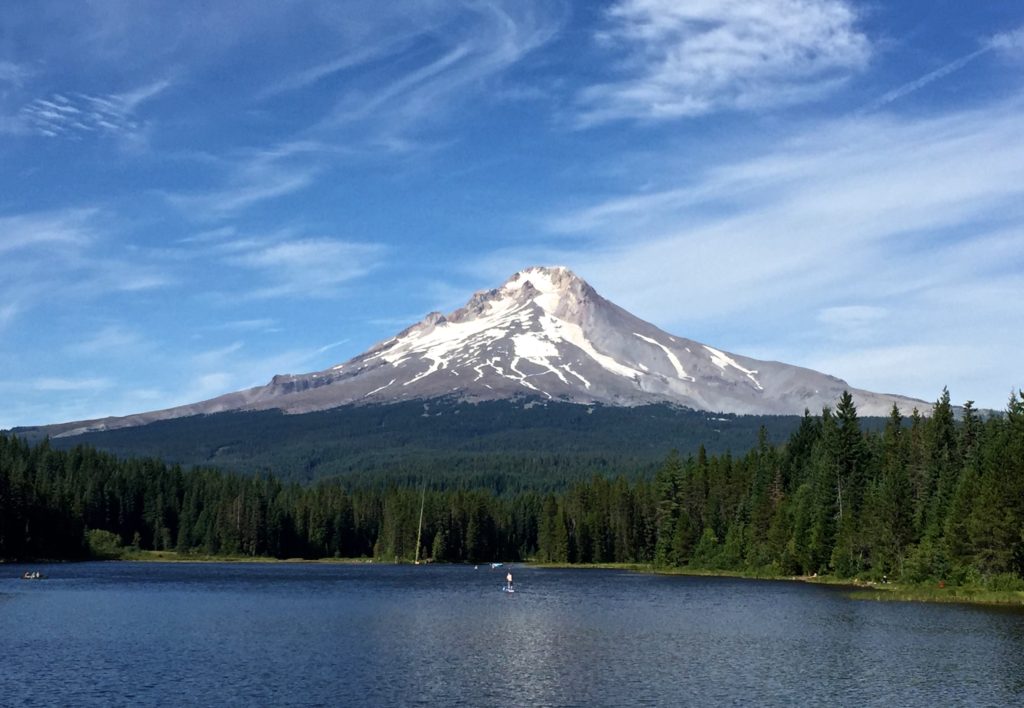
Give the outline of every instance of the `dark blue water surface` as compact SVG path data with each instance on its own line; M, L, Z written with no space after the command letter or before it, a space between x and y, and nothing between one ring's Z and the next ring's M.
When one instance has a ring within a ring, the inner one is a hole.
M1024 613L974 607L852 601L838 589L794 583L643 575L616 571L513 568L519 592L501 593L505 569L465 566L384 566L376 565L89 563L43 566L47 580L21 581L22 566L0 566L0 705L561 705L890 705L895 706L1024 705Z

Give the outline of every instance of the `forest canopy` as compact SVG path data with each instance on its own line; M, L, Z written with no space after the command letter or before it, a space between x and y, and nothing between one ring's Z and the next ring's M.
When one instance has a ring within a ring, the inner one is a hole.
M956 412L945 390L928 415L901 416L895 408L881 430L865 430L849 393L819 415L805 415L787 441L774 445L763 430L758 444L744 454L670 454L652 475L637 477L612 471L559 487L510 486L500 477L490 484L423 474L391 479L327 479L305 485L283 482L271 474L246 475L206 468L188 470L153 459L121 459L86 446L57 451L46 441L34 446L13 436L0 436L0 559L69 559L108 555L120 548L238 556L302 557L363 557L386 561L412 560L420 536L419 557L451 562L531 559L568 563L622 562L790 575L833 574L837 576L1015 584L1024 576L1024 401L1014 393L1004 414L980 417L969 402ZM417 534L421 502L424 510L422 534Z

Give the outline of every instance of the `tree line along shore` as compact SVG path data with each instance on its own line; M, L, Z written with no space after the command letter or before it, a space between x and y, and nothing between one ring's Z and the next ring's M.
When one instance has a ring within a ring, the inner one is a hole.
M664 571L728 573L767 577L814 577L915 589L921 599L968 598L972 592L1005 601L1024 596L1024 399L1014 393L1002 415L979 416L969 402L956 414L945 390L926 416L916 412L905 420L894 408L882 431L864 431L849 393L819 415L806 414L787 442L774 446L762 435L759 444L744 454L670 454L653 477L599 476L568 482L557 491L523 489L507 492L444 477L443 471L418 479L361 481L358 487L339 477L307 485L285 483L271 475L246 475L202 468L188 470L153 459L121 459L84 446L64 451L0 435L0 560L136 557L217 558L363 558L392 562L426 557L440 563L528 559L551 564L624 564Z

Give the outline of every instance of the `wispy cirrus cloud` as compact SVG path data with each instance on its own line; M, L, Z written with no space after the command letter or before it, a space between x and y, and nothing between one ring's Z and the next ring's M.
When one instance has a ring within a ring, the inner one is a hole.
M99 210L90 209L70 209L51 212L34 213L0 217L0 254L41 248L82 247L96 239L94 220Z
M350 70L365 66L379 60L391 56L405 48L411 37L408 33L385 36L368 46L358 46L338 56L308 67L298 70L284 78L276 81L256 94L256 100L261 101L310 87Z
M202 367L208 367L218 365L226 359L240 351L244 348L245 344L242 340L238 340L226 345L218 348L197 353L189 357L193 363Z
M247 150L225 157L211 158L210 162L219 167L224 176L223 186L199 193L168 192L164 194L168 201L192 218L209 221L230 218L255 205L300 191L312 184L324 168L324 160L337 155L338 150L318 141L301 140L283 143L261 149ZM233 227L228 226L210 230L189 238L193 240L217 239Z
M568 263L614 301L676 333L752 355L806 365L843 376L854 385L932 398L937 391L892 385L910 353L932 351L951 358L920 363L934 389L940 368L953 389L1000 406L1006 391L993 389L975 363L1013 375L1021 333L1006 323L1019 320L1018 303L1024 299L1024 144L1019 129L1024 93L1005 101L933 117L900 117L880 114L813 122L756 155L695 173L672 166L686 162L671 154L653 158L644 173L665 175L662 190L629 192L552 215L547 225L555 234L572 233L572 245L549 242L532 251L519 247L501 251L473 266L490 279L501 278L529 262ZM857 360L856 351L864 354L857 367L830 367ZM903 354L887 362L895 347ZM1004 388L1023 382L1007 380Z
M197 195L174 194L169 197L172 203L182 208L184 212L200 218L211 219L229 217L255 205L300 191L313 183L318 170L312 166L279 171L269 170L246 170L246 174L232 180L232 184L213 191Z
M16 86L20 86L27 82L32 76L36 74L36 70L28 65L6 60L0 60L0 84L6 84Z
M875 334L878 328L890 314L888 308L876 305L843 305L837 306L825 307L818 312L816 318L833 337L846 341L851 340L868 338Z
M407 136L436 125L451 116L455 108L482 94L491 81L552 40L566 21L567 13L562 3L510 2L491 0L481 3L420 5L418 10L410 11L405 26L391 32L395 40L382 45L374 38L375 49L358 51L349 56L360 61L387 59L387 71L368 71L361 77L346 84L338 93L333 108L315 128L327 132L360 124L369 131L370 144L405 147L414 144ZM348 59L344 58L314 67L295 76L304 85L349 68Z
M1019 53L1024 54L1024 26L1011 31L997 34L984 41L978 49L945 64L936 69L885 93L865 107L862 112L874 111L917 91L962 69L986 54L997 52L1012 55Z
M241 340L187 357L181 366L183 380L190 383L185 390L164 393L162 405L169 407L203 400L229 392L267 383L272 375L282 373L298 373L328 366L334 361L324 359L325 354L345 344L347 339L323 345L291 348L269 353L263 348L247 345Z
M800 103L820 98L867 65L873 51L869 39L857 27L857 12L846 0L701 0L692 3L673 0L618 0L607 12L607 27L597 35L598 43L624 55L619 67L623 78L585 88L578 96L578 124L584 127L618 120L653 121L702 115L721 110L754 110Z
M92 356L125 353L135 354L147 345L143 337L137 332L120 325L106 325L92 335L82 340L74 342L68 346L68 351L75 355L83 355Z
M252 300L312 298L319 299L337 296L350 284L379 268L390 251L387 245L332 235L313 234L299 224L270 232L241 232L236 227L214 229L180 240L172 258L212 268L221 275L223 289L212 287L205 291L221 304L236 304ZM229 321L218 325L217 329L241 332L261 330L267 333L280 332L281 323L271 318L259 317Z
M0 306L0 329L4 328L16 318L19 312L20 308L18 304L13 302L7 302Z
M256 318L254 319L236 320L219 323L211 328L212 329L241 332L259 332L274 333L282 331L278 321L270 318Z
M173 282L162 266L147 259L144 252L132 259L124 255L110 256L111 244L116 242L107 216L98 208L80 208L43 212L37 212L0 217L0 286L0 302L13 304L6 317L7 322L41 304L63 300L84 301L110 294L131 293L162 287Z
M337 294L340 287L351 281L366 275L379 265L387 250L383 245L350 241L326 237L314 237L267 243L246 241L237 244L237 251L225 259L229 264L254 271L264 282L243 295L256 299L283 297L323 297Z
M917 91L921 90L930 84L958 71L980 57L992 51L992 46L984 46L979 49L944 65L937 69L887 92L866 106L862 111L867 112L876 110Z
M715 317L750 306L770 292L776 297L819 287L832 298L839 288L856 289L868 282L881 286L888 295L908 292L935 280L923 265L928 260L913 247L930 238L941 244L976 241L993 232L993 222L1018 218L1024 194L1024 147L1017 128L1021 100L1015 100L989 110L967 112L931 120L859 119L817 125L771 152L684 179L685 185L650 194L622 196L555 217L550 224L558 230L573 230L576 220L602 243L616 265L621 257L634 263L636 293L659 291L663 282L649 277L652 268L688 273L676 290L703 303L694 316ZM999 262L982 262L993 247L957 254L979 266L997 266ZM916 275L883 273L887 268L858 271L868 263L906 266ZM649 234L648 238L617 247L618 237L639 231ZM700 292L717 292L715 298L700 298ZM857 273L849 278L839 277L842 272ZM697 270L686 264L705 264Z
M31 388L40 391L65 392L76 392L106 390L114 384L111 380L106 378L73 378L45 377L30 382Z
M1016 57L1024 56L1024 26L1020 26L1009 31L998 33L992 37L987 43L988 46L997 51L1003 52Z
M172 83L167 79L160 79L127 92L114 94L96 95L81 93L55 93L46 98L38 98L24 107L21 112L22 119L37 133L49 137L80 137L87 134L124 136L141 130L143 124L137 113L139 106L166 90Z

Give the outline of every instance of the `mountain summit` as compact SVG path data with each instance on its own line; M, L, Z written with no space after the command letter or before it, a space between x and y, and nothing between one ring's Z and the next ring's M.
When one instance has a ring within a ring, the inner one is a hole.
M844 389L851 391L862 415L886 415L894 403L906 413L923 401L856 390L840 379L805 368L748 358L667 333L602 298L591 286L565 267L532 267L515 274L499 288L475 293L465 306L449 314L429 313L423 320L348 361L318 373L275 376L267 385L229 394L200 403L144 414L61 425L54 433L64 435L143 424L163 419L236 410L280 409L289 413L303 413L346 405L448 397L476 401L527 397L585 404L596 403L617 406L667 403L705 411L745 414L800 414L834 404Z

